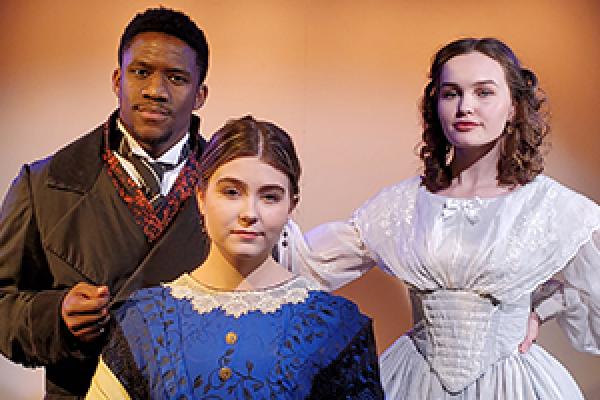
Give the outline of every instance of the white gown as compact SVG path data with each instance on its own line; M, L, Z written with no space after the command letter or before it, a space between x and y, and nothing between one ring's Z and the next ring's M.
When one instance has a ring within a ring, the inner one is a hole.
M534 181L507 194L494 198L455 199L433 194L420 185L420 178L416 177L386 188L356 211L350 221L324 224L303 237L298 227L292 221L288 226L288 245L280 256L291 269L313 277L328 289L335 289L360 276L376 263L389 273L405 282L410 288L415 324L411 332L401 337L382 354L380 362L383 385L388 399L545 399L579 399L583 397L573 379L562 365L536 344L525 354L519 353L518 346L526 334L527 321L532 305L544 320L555 316L574 348L600 355L600 206L545 176L538 176ZM559 272L562 281L550 279Z

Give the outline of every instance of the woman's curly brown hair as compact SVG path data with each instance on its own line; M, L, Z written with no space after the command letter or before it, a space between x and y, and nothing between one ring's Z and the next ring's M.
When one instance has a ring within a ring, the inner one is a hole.
M521 67L519 60L507 45L495 38L465 38L451 42L438 51L434 57L429 74L429 82L425 88L421 104L423 127L422 143L420 147L419 154L424 164L424 174L421 182L433 193L448 187L453 179L449 164L451 145L444 135L437 113L437 106L440 78L443 66L450 59L459 55L475 52L479 52L497 61L503 68L515 110L515 115L505 129L501 145L497 178L499 185L517 186L531 182L544 168L542 151L544 140L550 131L547 114L541 107L547 102L542 91L538 87L537 78L533 72Z

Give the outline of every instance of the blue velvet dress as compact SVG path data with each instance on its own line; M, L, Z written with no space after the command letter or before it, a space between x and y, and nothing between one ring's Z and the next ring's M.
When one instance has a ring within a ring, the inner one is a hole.
M102 355L102 361L112 372L131 398L153 399L383 399L379 376L378 364L370 319L359 312L355 304L345 299L318 290L315 284L305 278L297 277L279 285L256 291L222 291L201 285L187 274L177 280L162 286L137 291L116 313L114 334Z

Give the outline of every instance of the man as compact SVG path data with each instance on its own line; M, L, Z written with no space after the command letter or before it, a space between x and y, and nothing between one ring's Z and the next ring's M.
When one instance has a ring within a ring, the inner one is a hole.
M204 82L208 64L208 46L203 33L185 14L162 8L145 10L131 21L122 35L118 53L119 65L113 75L113 86L120 108L101 126L42 161L24 166L6 196L0 216L0 349L5 356L25 366L45 366L47 398L75 398L85 395L97 362L97 357L110 329L109 309L136 289L170 280L200 264L206 256L208 244L199 219L194 192L198 175L197 160L206 142L198 135L199 119L191 113L203 105L208 92Z

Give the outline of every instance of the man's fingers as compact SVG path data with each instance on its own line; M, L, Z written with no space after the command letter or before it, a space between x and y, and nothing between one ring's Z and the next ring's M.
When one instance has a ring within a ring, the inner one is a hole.
M68 291L63 300L61 307L61 316L68 330L77 338L82 341L87 342L93 341L102 334L104 327L110 318L108 308L108 304L111 297L107 286L95 286L81 281Z
M109 297L95 298L86 298L74 296L67 296L63 302L63 312L68 315L81 315L92 314L100 312L104 308L105 308L109 301Z
M97 296L102 297L109 297L110 295L109 290L107 286L99 286L101 287L97 287Z
M108 317L109 317L106 313L102 312L103 313L85 315L69 316L65 321L65 323L69 329L73 332L87 327L92 326L104 324Z
M81 316L69 319L66 323L68 328L74 335L78 337L99 330L105 326L110 319L110 315L100 315L98 316Z
M107 286L95 286L82 282L81 282L76 285L68 292L63 300L62 309L63 317L66 315L75 315L96 313L108 304L110 297Z
M91 342L95 340L104 333L106 328L104 323L103 325L95 325L89 326L76 332L75 336L80 340L84 342Z
M96 298L105 297L109 296L108 286L97 286L89 284L90 283L80 282L74 286L70 292L78 296L82 296L88 298Z

